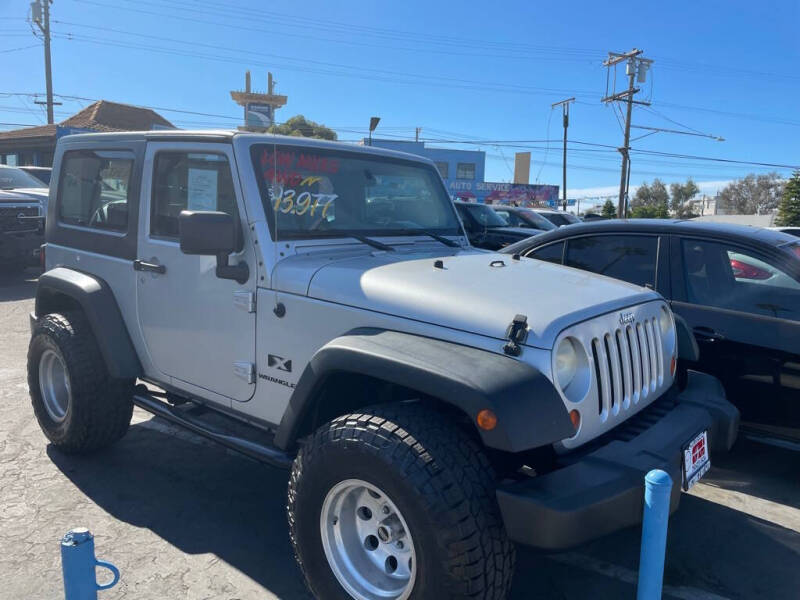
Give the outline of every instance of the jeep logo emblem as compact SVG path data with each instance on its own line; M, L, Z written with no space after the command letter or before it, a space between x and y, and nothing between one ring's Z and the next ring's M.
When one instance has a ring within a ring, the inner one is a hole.
M620 313L619 320L620 325L624 325L629 324L634 322L635 318L632 312L626 313Z

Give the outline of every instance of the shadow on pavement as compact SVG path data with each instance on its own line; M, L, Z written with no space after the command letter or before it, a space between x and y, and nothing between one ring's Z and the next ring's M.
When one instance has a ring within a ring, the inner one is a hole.
M299 570L295 563L288 537L285 508L288 472L272 469L215 445L196 443L140 425L132 426L123 441L104 452L86 457L67 456L48 446L48 454L56 466L90 499L115 518L138 527L148 528L168 543L188 554L212 553L281 598L309 598Z
M0 270L0 302L15 301L33 298L35 296L37 279L41 269L35 268L30 268L25 270L17 272L12 272Z
M293 558L288 539L285 512L287 473L269 468L205 442L198 443L138 423L120 443L103 453L88 457L65 456L49 446L48 453L55 465L88 497L115 518L138 527L148 528L168 543L189 554L212 553L281 598L309 598ZM671 517L665 585L694 587L730 598L795 598L800 585L800 534L699 497L683 495L680 510ZM511 598L606 598L633 597L634 586L595 569L579 567L521 548ZM707 481L719 480L722 469L727 480L734 476L753 495L765 494L780 502L777 479L783 480L783 488L790 489L790 464L774 465L778 450L740 443L741 453L716 462L719 467ZM640 529L634 528L607 537L575 550L574 554L599 563L610 563L635 574L638 568ZM737 469L725 465L729 460Z

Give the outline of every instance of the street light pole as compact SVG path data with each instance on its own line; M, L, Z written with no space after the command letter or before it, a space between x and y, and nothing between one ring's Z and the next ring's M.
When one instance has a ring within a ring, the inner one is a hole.
M376 128L377 127L379 122L380 122L380 117L371 117L370 119L369 132L369 146L372 146L372 133Z
M569 123L569 104L576 101L574 97L573 97L568 99L555 103L550 106L554 109L557 106L562 106L563 124L563 148L562 171L563 186L562 201L563 209L566 213L567 207L567 135Z

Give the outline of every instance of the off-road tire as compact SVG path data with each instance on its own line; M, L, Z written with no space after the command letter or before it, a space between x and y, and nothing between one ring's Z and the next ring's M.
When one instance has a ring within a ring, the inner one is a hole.
M132 399L134 381L130 379L117 379L110 377L88 322L82 312L51 313L38 319L33 330L27 358L28 386L34 412L42 430L52 444L65 453L88 453L107 446L117 441L126 433L130 423L133 407ZM45 409L39 383L39 369L41 354L48 349L53 350L60 358L66 369L70 387L70 399L63 422L55 422Z
M401 511L409 525L417 554L417 574L411 598L443 600L456 599L501 599L506 597L511 585L515 559L515 550L504 529L495 497L495 473L478 443L441 414L418 403L401 403L368 408L358 413L341 416L322 427L303 443L292 468L288 493L288 516L291 538L298 563L313 594L324 600L349 598L330 568L322 546L320 528L321 508L328 491L341 481L355 477L383 489Z

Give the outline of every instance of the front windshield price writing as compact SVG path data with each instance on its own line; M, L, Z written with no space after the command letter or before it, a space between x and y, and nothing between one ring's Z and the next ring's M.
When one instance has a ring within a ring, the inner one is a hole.
M288 214L303 215L307 214L312 217L319 215L323 218L327 218L328 210L334 201L338 196L335 194L311 193L307 191L303 191L298 194L296 190L292 188L285 189L283 186L274 186L269 188L269 195L275 212L280 212L284 214Z

